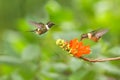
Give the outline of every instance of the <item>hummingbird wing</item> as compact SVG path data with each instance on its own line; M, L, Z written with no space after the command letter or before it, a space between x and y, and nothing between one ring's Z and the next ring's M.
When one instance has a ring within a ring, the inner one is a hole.
M32 21L30 21L31 24L38 28L41 28L45 25L43 23L39 23Z
M109 29L103 29L96 31L94 34L94 35L96 38L100 38L102 36L109 31L107 30Z

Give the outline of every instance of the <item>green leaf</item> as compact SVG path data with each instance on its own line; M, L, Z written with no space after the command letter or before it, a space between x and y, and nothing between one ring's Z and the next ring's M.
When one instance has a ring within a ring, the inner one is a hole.
M22 56L21 54L22 60L26 61L30 61L38 59L41 53L40 54L40 49L38 45L33 45L35 44L31 45L33 44L29 45L23 50Z

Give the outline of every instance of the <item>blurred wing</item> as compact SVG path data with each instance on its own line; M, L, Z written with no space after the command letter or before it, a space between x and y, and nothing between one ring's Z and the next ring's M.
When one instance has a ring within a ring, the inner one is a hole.
M100 38L102 36L109 31L107 30L109 29L104 29L102 30L98 30L95 35L96 38Z
M30 22L30 23L38 28L41 28L44 24L43 23L39 23L31 21Z

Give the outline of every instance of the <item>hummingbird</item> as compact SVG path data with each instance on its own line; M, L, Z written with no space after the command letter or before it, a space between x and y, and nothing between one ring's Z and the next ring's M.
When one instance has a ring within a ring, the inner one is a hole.
M83 34L81 35L81 39L79 40L83 41L81 40L88 38L86 39L90 39L94 41L94 42L98 42L98 41L104 34L108 32L108 29L100 29L96 30L89 32L85 34Z
M35 33L40 35L45 33L46 32L54 25L56 25L52 22L49 22L46 24L39 22L41 23L38 23L33 21L29 22L37 28L34 30L28 31L31 32L35 32Z

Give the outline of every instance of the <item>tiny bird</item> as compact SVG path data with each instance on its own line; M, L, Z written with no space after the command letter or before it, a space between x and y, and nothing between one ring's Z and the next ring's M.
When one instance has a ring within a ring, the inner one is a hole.
M81 35L81 39L79 40L83 41L81 40L88 38L86 39L90 39L94 41L94 42L98 42L98 41L104 34L108 32L108 29L97 29L99 30L95 30L88 33L84 34Z
M35 33L40 35L45 33L46 32L54 25L56 25L52 22L48 22L47 24L39 23L31 21L30 23L36 27L36 29L34 30L28 31L31 32L35 32Z

